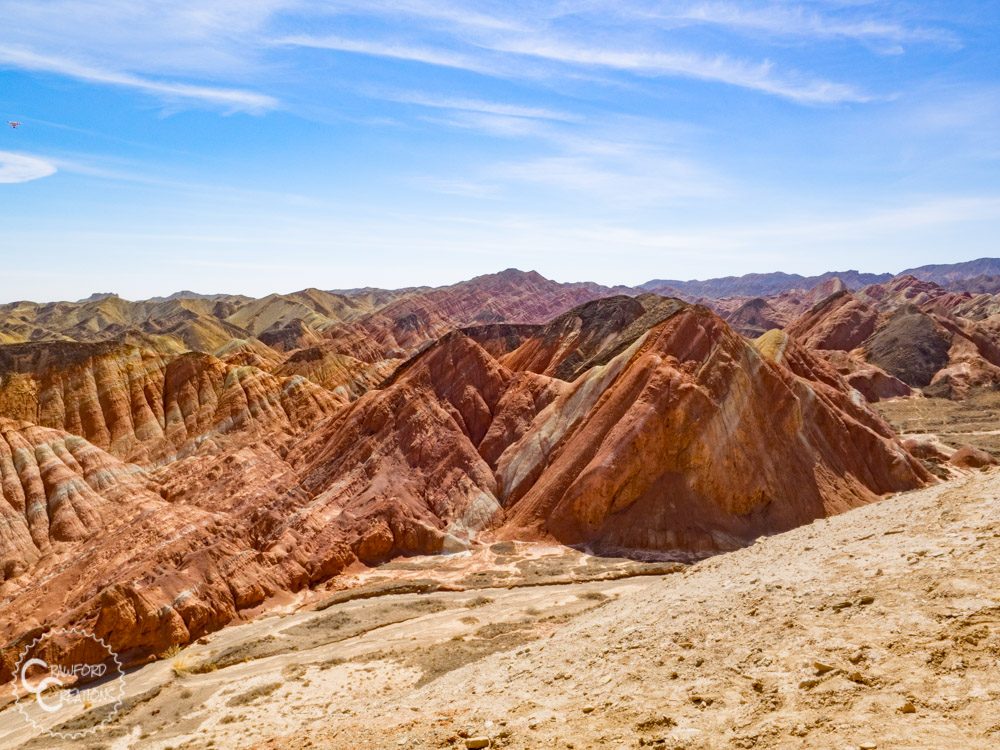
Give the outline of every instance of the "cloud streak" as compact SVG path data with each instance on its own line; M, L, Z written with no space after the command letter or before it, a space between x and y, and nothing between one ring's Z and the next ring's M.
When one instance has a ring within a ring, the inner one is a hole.
M816 39L846 39L866 43L889 43L896 45L907 43L926 43L959 46L959 41L955 35L943 29L916 26L912 27L896 22L869 17L839 18L787 4L770 4L762 6L724 2L703 2L673 10L660 8L639 13L640 17L676 22L684 22L719 26L745 32L756 32L779 36L802 37ZM889 51L902 51L898 45Z
M535 107L471 98L443 97L416 92L382 92L370 91L368 95L379 99L429 108L500 116L504 117L565 122L576 122L580 120L579 116L566 112L544 107Z
M771 62L751 63L721 55L709 56L681 52L631 51L583 46L548 38L535 39L509 39L482 43L484 47L505 57L533 58L565 66L578 66L611 70L647 77L677 77L726 84L784 98L798 103L815 105L851 102L860 103L872 101L874 97L850 85L795 75L779 76ZM523 64L510 64L509 60L499 62L455 52L401 43L346 39L338 36L315 37L300 35L275 39L274 44L317 48L458 69L493 77L514 79L539 76L537 70L529 73Z
M16 68L27 71L59 75L91 83L129 88L170 101L195 101L219 107L231 112L242 111L257 114L276 108L279 103L277 99L268 95L242 89L205 86L173 81L160 81L123 72L108 70L64 58L40 54L21 48L0 46L0 66Z
M405 43L348 38L336 35L315 36L311 35L289 35L271 40L272 45L299 47L350 53L421 63L428 65L464 70L485 75L497 75L497 70L474 56Z
M632 51L593 48L544 39L536 41L513 42L499 45L497 49L518 54L541 58L560 63L607 68L643 76L673 76L727 84L781 97L804 104L827 104L871 101L872 97L848 85L817 79L800 79L777 76L771 62L749 63L721 55L710 57L688 53L649 51Z
M29 155L4 151L0 151L0 184L12 184L28 182L46 177L56 173L57 169L55 165L41 158Z

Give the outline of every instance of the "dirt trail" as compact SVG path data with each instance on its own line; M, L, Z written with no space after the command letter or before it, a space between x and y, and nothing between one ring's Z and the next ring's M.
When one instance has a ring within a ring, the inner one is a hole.
M324 609L269 617L224 631L168 660L128 675L128 709L109 727L73 747L136 748L464 748L466 737L488 736L494 748L621 748L997 748L1000 737L1000 472L973 475L923 491L898 496L693 565L680 574L552 585L396 595L336 603ZM494 587L497 569L523 572L526 565L556 578L588 569L591 559L577 553L530 554L522 546L488 571L475 557L441 560L452 585L465 565ZM418 559L371 572L367 586L405 578L434 579L434 564ZM17 747L33 735L10 709L0 714L0 747ZM46 737L23 746L42 748L61 746Z

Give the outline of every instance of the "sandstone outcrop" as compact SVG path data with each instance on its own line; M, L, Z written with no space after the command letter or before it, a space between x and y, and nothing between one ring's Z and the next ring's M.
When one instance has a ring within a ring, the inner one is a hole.
M759 298L752 298L724 318L738 333L749 338L756 338L770 330L782 328L783 324L780 313L773 309L766 299Z
M301 377L278 378L253 367L228 365L210 355L193 353L172 357L117 343L41 342L0 347L0 415L71 432L125 460L149 463L166 460L201 447L225 441L226 436L239 433L265 434L277 440L333 412L342 403L348 401Z
M912 276L900 276L884 284L874 285L855 293L842 291L820 302L785 329L805 346L832 362L843 375L870 400L907 395L908 389L921 388L927 395L961 399L972 389L1000 386L1000 326L994 313L998 302L990 295L974 296L947 290L930 281L922 281Z
M842 291L823 300L788 327L787 331L806 347L812 349L850 351L862 345L874 332L879 319L878 312L862 302L849 292Z
M859 391L871 403L893 398L908 397L914 393L913 389L905 383L875 365L865 361L859 352L849 352L838 350L815 350L814 354L833 366L845 379L849 385Z
M895 441L888 426L850 396L852 392L836 372L811 357L782 332L773 331L751 346L706 309L688 308L661 323L605 365L593 368L538 416L531 429L502 455L498 463L500 499L511 510L505 533L510 536L535 533L608 551L706 553L741 546L760 534L790 527L873 500L879 494L917 487L929 478L924 469Z
M545 323L555 316L581 303L607 295L608 289L595 284L561 284L547 279L537 273L509 269L499 273L486 275L446 287L418 291L395 300L345 330L355 333L361 332L395 354L408 353L456 328L491 323Z
M328 390L343 400L353 400L386 379L402 361L401 359L379 359L373 364L341 353L326 342L316 346L299 349L288 355L282 363L272 368L273 374L282 377L304 377Z
M645 293L637 297L617 296L586 303L570 310L539 330L501 360L508 367L514 370L525 370L571 381L595 365L603 364L630 345L650 328L675 313L685 305L678 300Z

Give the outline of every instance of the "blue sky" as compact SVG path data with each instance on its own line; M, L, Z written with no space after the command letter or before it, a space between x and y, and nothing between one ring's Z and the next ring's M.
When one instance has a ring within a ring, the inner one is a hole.
M1000 2L732 1L438 2L434 0L164 0L0 0L0 118L24 123L0 132L0 299L76 299L97 290L137 298L187 289L257 294L298 289L443 284L511 266L535 269L552 278L634 284L653 278L697 278L777 269L802 273L851 268L879 271L1000 254Z

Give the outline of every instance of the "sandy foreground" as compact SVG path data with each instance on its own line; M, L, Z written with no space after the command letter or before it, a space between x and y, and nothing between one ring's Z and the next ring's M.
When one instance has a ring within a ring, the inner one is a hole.
M898 496L681 569L594 558L565 548L503 544L454 558L414 558L360 574L350 583L369 598L331 592L315 599L288 601L280 611L217 633L197 644L126 675L126 700L109 722L107 706L93 705L39 724L50 728L90 732L84 739L64 740L39 732L12 705L0 712L0 747L59 748L463 748L483 745L501 748L1000 748L1000 472L969 475L929 489Z

